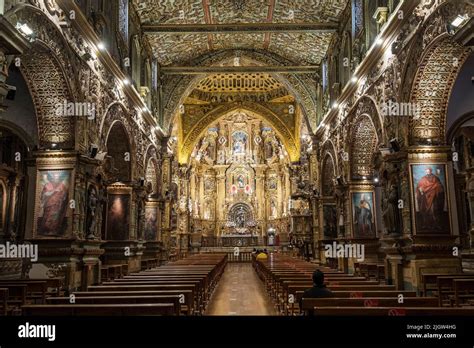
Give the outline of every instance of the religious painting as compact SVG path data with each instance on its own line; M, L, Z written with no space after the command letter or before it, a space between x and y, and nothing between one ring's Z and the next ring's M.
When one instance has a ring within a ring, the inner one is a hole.
M149 241L153 241L156 240L158 225L158 211L156 206L147 206L145 209L145 240Z
M107 240L127 240L129 236L129 228L130 220L129 222L130 212L130 195L126 194L110 194L109 192L108 198L107 221Z
M39 173L37 191L39 195L37 199L38 205L36 219L36 234L40 236L51 236L60 237L66 234L68 227L68 210L69 194L72 174L72 170L40 170Z
M325 239L332 239L337 238L337 214L336 205L332 204L324 204L323 207L323 234Z
M352 206L352 215L353 219L352 223L353 229L353 236L356 238L375 238L376 236L375 218L374 201L375 201L373 191L362 191L360 192L352 192L351 200Z
M444 164L427 163L429 164L411 164L411 174L414 212L416 232L419 234L450 234L450 220L448 206L446 167Z
M235 155L244 154L246 153L247 135L245 132L239 131L234 133L232 137L233 139L233 154Z

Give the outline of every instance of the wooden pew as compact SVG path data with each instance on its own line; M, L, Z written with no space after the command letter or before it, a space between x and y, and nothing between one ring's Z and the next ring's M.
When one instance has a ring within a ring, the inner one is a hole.
M166 316L171 316L175 315L176 311L172 303L165 303L145 304L136 303L132 304L72 304L50 305L28 305L22 306L22 314L26 316Z
M435 297L408 297L403 299L403 303L399 303L398 297L392 297L374 298L370 297L368 298L302 298L302 311L311 313L315 307L393 307L437 307L438 303L438 299Z
M422 281L423 285L422 296L428 296L428 291L432 292L433 295L437 295L438 287L437 278L440 277L464 277L468 278L470 277L474 277L474 275L472 275L461 273L429 273L425 274L422 274Z
M201 309L200 303L196 291L196 286L193 284L164 284L158 285L154 284L146 285L127 285L122 285L95 286L89 286L88 290L92 292L100 292L109 291L122 292L122 296L124 292L137 291L151 291L172 290L180 292L180 291L187 290L192 291L193 304L193 308L195 308L197 313L200 313Z
M180 315L181 309L180 301L181 297L180 295L151 295L147 296L93 296L81 297L75 296L74 303L71 303L71 297L51 297L47 298L48 304L61 305L66 304L144 304L167 303L173 303L175 310L175 315Z
M38 280L15 280L0 280L0 287L9 289L9 294L12 299L10 300L18 303L25 304L27 300L39 300L43 303L45 303L46 299L47 286L46 281Z
M332 307L314 307L314 315L319 316L474 316L474 308L460 307L451 308L445 307L369 307L339 307L336 306Z
M145 285L143 286L166 285L195 285L195 290L196 298L198 307L201 311L204 310L205 304L206 292L200 279L192 279L188 278L183 280L146 280L140 281L130 280L109 282L103 283L102 286L112 286L119 285L134 286L138 286Z
M469 303L469 301L474 299L474 279L454 279L454 303L456 307L462 306L467 299L469 305L473 305L473 302Z
M180 298L184 297L184 303L180 303L181 305L181 309L185 311L187 315L193 315L195 312L193 292L189 290L181 290L170 290L148 291L129 291L125 292L121 291L111 291L89 292L74 292L75 298L92 297L114 297L133 296L137 297L144 296L142 297L151 296L177 296Z
M454 297L454 280L459 279L474 279L474 276L468 275L452 275L448 276L441 276L437 277L438 296L439 300L439 306L443 306L443 301L446 300L450 302L448 303L452 306Z

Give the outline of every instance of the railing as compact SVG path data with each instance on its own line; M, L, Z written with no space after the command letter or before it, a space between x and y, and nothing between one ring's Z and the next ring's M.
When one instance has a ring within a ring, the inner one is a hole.
M227 253L228 257L228 262L232 262L237 263L239 262L248 263L246 262L251 263L252 261L252 252L241 252L237 253L231 252L229 252Z

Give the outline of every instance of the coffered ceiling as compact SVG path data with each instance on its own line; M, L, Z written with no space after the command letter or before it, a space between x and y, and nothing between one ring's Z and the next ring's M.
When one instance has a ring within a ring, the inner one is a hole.
M143 25L176 25L235 24L239 23L260 25L271 23L301 25L299 24L330 23L334 24L347 4L348 0L132 0ZM193 59L210 52L231 49L247 49L265 51L278 55L294 64L303 65L318 65L325 54L331 39L334 33L326 31L260 31L250 32L213 32L209 33L171 32L148 32L146 36L152 46L156 57L162 66L173 65L186 65L191 63Z

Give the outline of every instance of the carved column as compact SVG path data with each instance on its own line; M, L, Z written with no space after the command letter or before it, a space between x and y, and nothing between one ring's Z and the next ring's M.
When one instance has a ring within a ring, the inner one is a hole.
M172 176L171 169L172 156L167 153L167 145L164 139L162 148L164 152L162 155L162 178L161 176L162 184L161 186L162 190L161 195L163 198L161 220L161 237L163 244L163 248L167 251L162 254L162 264L168 260L168 255L171 250L171 244L172 220L171 222L172 214L172 207L176 199L171 185L171 180Z
M217 237L217 244L220 245L221 243L221 237L222 231L221 229L225 223L226 213L226 198L227 194L225 184L226 179L225 174L227 167L226 165L215 165L216 175L216 189L217 195L216 200L216 228L215 226L216 231L215 233Z
M188 169L186 165L181 165L178 170L179 171L178 176L179 183L178 186L179 193L178 198L178 229L177 233L178 241L178 249L180 254L185 254L188 250L189 245L190 225L190 216L192 209L192 205L190 204L189 187L189 180Z

